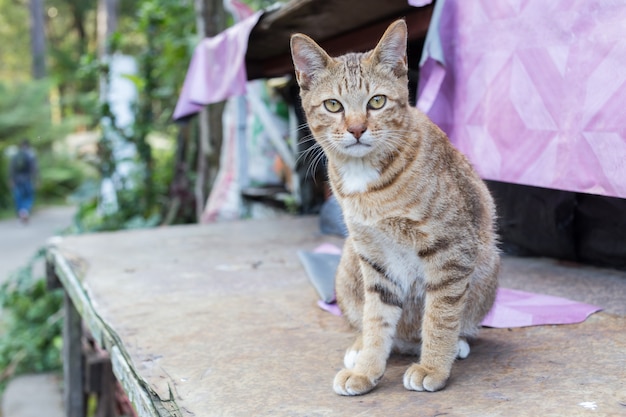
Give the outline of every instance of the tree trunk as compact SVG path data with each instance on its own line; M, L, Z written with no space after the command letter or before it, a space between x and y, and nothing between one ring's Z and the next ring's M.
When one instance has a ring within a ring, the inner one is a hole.
M71 11L74 29L75 29L79 39L79 43L78 45L80 56L84 55L87 51L88 44L89 40L86 28L85 26L86 22L86 8L83 1L72 1L68 3L68 5ZM97 31L96 33L96 40L97 38Z
M32 74L35 79L40 79L46 77L46 72L45 57L46 53L45 38L45 33L43 4L43 0L30 0L29 9L30 7L30 26L31 38L32 60Z
M97 15L97 34L98 56L101 59L109 54L108 45L108 40L111 35L117 28L117 10L118 0L98 0Z
M198 157L197 162L197 177L195 186L196 204L196 215L198 222L202 215L209 191L213 184L219 170L219 161L222 143L222 114L225 103L217 103L208 106L200 112ZM197 17L197 32L201 38L214 36L225 29L226 15L222 0L195 0L195 5Z

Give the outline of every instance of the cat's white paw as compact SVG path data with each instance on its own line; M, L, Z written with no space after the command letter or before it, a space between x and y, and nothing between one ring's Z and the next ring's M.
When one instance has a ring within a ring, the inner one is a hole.
M458 341L457 348L457 358L462 359L464 359L468 357L470 352L470 347L468 343L464 338L460 338Z
M380 378L372 380L364 374L360 374L348 369L343 369L337 373L333 382L333 389L337 394L345 396L352 396L365 394L374 388Z
M445 371L427 368L419 364L412 364L405 373L403 379L403 383L406 389L414 391L427 391L432 392L437 391L445 387L449 375L449 371Z
M359 352L359 351L351 349L348 349L345 354L344 357L344 364L345 368L350 369L354 368Z

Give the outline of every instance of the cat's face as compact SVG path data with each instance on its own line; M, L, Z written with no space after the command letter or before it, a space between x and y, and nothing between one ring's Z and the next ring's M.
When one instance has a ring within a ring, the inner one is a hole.
M292 52L298 81L300 85L302 102L311 131L329 157L363 158L393 152L394 142L402 137L401 131L408 101L406 54L406 26L403 20L390 25L375 50L362 54L354 53L332 58L311 39L303 35L293 35L292 40Z

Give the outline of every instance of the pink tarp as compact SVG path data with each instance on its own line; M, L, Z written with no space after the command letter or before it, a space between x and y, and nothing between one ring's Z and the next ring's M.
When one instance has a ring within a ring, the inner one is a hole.
M626 198L626 125L623 121L626 103L626 3L597 0L477 0L472 2L457 0L438 0L436 4L422 62L418 104L450 137L453 143L470 158L483 178L521 184ZM174 115L177 119L199 112L204 105L246 93L245 56L249 34L261 15L260 11L213 38L204 39L195 50ZM426 5L430 0L408 0L414 6Z
M424 111L448 134L455 145L468 156L483 178L515 183L626 198L626 3L597 0L478 0L472 1L438 0L433 18L421 71L418 107Z
M494 305L482 322L482 326L496 328L510 328L547 325L571 324L583 322L592 314L603 309L599 306L578 302L559 297L504 288L499 288ZM320 308L338 316L343 314L336 303L326 303L318 299L317 303Z
M592 314L603 309L598 306L582 303L559 297L504 288L499 288L493 308L484 319L482 324L487 327L502 328L579 323L584 321Z
M492 308L482 322L483 327L505 328L578 323L585 321L590 315L601 310L599 306L578 302L563 298L549 295L533 293L507 288L499 288ZM319 292L320 285L315 281L326 281L334 284L334 271L320 269L317 275L311 274L314 270L305 268L310 279ZM319 253L333 255L339 257L341 253L341 249L332 244L326 243L316 248L313 253ZM342 315L340 308L335 302L325 302L321 299L316 302L320 308L338 316ZM321 298L326 297L320 293Z
M234 96L245 94L247 78L245 59L248 43L249 34L260 18L263 12L257 12L214 37L203 39L195 49L173 116L174 120L197 113L206 105L218 102Z

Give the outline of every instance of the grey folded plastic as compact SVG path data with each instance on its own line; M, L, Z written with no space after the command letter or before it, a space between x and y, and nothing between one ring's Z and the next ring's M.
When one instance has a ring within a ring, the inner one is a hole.
M322 300L327 303L332 303L335 299L335 291L334 289L335 275L340 259L340 255L321 253L317 253L306 251L298 251L298 255L311 282Z
M332 196L321 206L320 217L320 229L322 233L344 237L348 237L348 231L345 223L340 205L334 196Z

